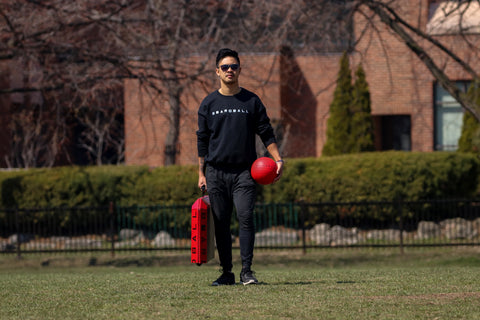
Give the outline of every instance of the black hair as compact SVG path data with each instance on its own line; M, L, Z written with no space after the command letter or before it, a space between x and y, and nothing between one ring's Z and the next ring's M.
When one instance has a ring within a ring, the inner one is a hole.
M233 50L226 48L222 48L224 49L220 49L217 55L216 60L216 67L220 66L218 65L220 61L221 60L226 57L231 57L235 58L238 62L238 64L240 64L240 60L237 52Z

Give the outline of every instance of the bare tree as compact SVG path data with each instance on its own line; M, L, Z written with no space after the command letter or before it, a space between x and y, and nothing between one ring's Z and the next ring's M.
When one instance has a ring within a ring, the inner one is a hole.
M435 32L428 32L415 23L402 16L399 9L403 6L402 2L397 0L389 1L360 0L351 2L352 14L358 14L364 17L367 22L364 30L359 30L358 34L363 35L370 30L378 30L381 23L396 34L401 41L413 52L428 69L441 86L467 110L473 114L478 121L480 121L480 108L472 97L461 91L456 85L454 79L449 78L445 70L448 60L458 65L473 79L479 79L479 73L475 67L478 63L480 48L478 19L480 15L480 4L479 0L459 1L438 1L439 3L443 2L442 13L435 22L439 28L443 28L441 34L455 35L457 41L463 41L463 47L467 47L476 58L468 60L456 53L454 46L446 44ZM418 10L421 10L421 4L429 4L425 1L418 1ZM477 15L468 19L467 13L473 12ZM435 59L439 51L443 59ZM377 31L377 35L381 38L381 34Z
M97 165L101 165L105 163L112 163L117 164L124 160L124 139L123 130L124 128L122 119L123 115L123 100L121 88L109 88L109 91L104 88L97 88L97 90L92 90L81 95L82 100L77 103L75 118L79 123L79 145L88 152L91 162ZM96 92L100 90L103 92Z
M3 40L0 46L0 59L9 60L10 78L23 77L24 82L10 81L10 85L2 88L1 93L11 95L11 101L22 100L20 105L13 103L10 112L15 115L15 108L22 110L22 117L18 116L17 127L24 130L12 128L13 142L10 159L29 158L29 162L7 161L11 166L53 166L59 158L69 159L66 143L75 144L75 138L68 126L73 124L72 119L76 113L76 109L84 106L81 102L87 100L75 98L87 92L95 93L94 86L100 84L107 87L118 81L123 76L121 66L123 61L108 53L114 50L114 41L103 41L99 34L99 27L106 18L99 17L99 8L93 6L91 1L64 2L60 1L19 1L15 2L4 1L0 2L0 33ZM28 118L35 122L38 129L27 135L26 131ZM49 158L25 151L27 145L30 149L43 150L42 154L50 154ZM31 103L30 95L40 95L44 99L39 103ZM114 13L125 8L120 5L116 6L112 4ZM41 117L35 110L42 110ZM17 100L15 96L25 97Z
M113 101L118 92L112 89L120 87L124 78L138 79L140 84L159 94L169 107L164 113L169 125L165 143L165 165L175 164L179 146L179 130L183 95L189 88L211 82L212 55L221 47L230 46L240 51L256 53L275 53L287 45L300 54L306 54L338 50L348 44L348 23L342 23L347 9L342 1L315 1L271 0L262 2L229 0L223 1L181 0L81 0L75 1L49 0L0 1L0 60L10 60L13 64L23 59L30 61L28 67L16 68L26 75L39 74L35 79L30 79L18 86L0 88L0 93L41 93L52 107L49 117L57 120L52 123L59 128L52 135L56 140L47 145L55 159L59 158L58 153L65 149L68 142L77 142L86 150L93 161L98 164L112 161L105 158L106 149L116 146L117 150L123 150L123 137L114 138L115 127L112 121L121 113L122 104L117 103L114 110L103 102ZM74 123L85 131L77 137L64 131ZM118 151L117 160L123 158L123 151ZM60 158L69 158L66 150Z

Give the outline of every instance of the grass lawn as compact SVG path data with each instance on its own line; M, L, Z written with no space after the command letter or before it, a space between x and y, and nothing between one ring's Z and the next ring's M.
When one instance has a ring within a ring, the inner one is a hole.
M357 249L313 250L305 255L297 251L264 251L256 252L254 269L261 284L254 286L235 285L215 288L209 285L219 274L216 260L202 266L190 265L186 254L167 254L132 256L118 256L113 259L108 256L88 257L84 255L47 257L43 255L25 257L21 261L11 256L0 256L0 319L256 319L480 319L480 252L478 248L434 248L430 249L409 249L402 256L395 249ZM235 261L237 279L239 262Z

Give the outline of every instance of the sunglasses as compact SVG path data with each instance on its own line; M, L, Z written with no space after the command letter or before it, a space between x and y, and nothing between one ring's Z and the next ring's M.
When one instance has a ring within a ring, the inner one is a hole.
M226 65L221 65L220 68L223 72L225 72L229 70L231 67L232 71L234 71L238 70L239 66L239 64L224 64Z

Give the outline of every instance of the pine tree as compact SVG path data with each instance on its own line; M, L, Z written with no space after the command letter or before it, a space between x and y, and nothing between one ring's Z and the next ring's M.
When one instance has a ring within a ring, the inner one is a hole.
M463 124L462 129L461 136L459 140L458 152L463 152L480 153L480 124L470 112L466 111L463 117ZM467 93L469 96L473 96L474 101L476 101L476 103L480 108L480 80L476 80L470 87Z
M348 143L351 129L351 111L350 111L353 101L352 91L353 93L352 79L348 56L345 52L340 61L340 69L336 83L333 100L330 106L330 116L327 122L326 139L322 154L328 156L349 153L350 147Z
M373 120L371 114L371 105L370 94L366 77L363 67L359 65L355 74L355 82L353 88L353 97L352 120L352 124L350 138L351 152L359 152L374 151L374 133Z

